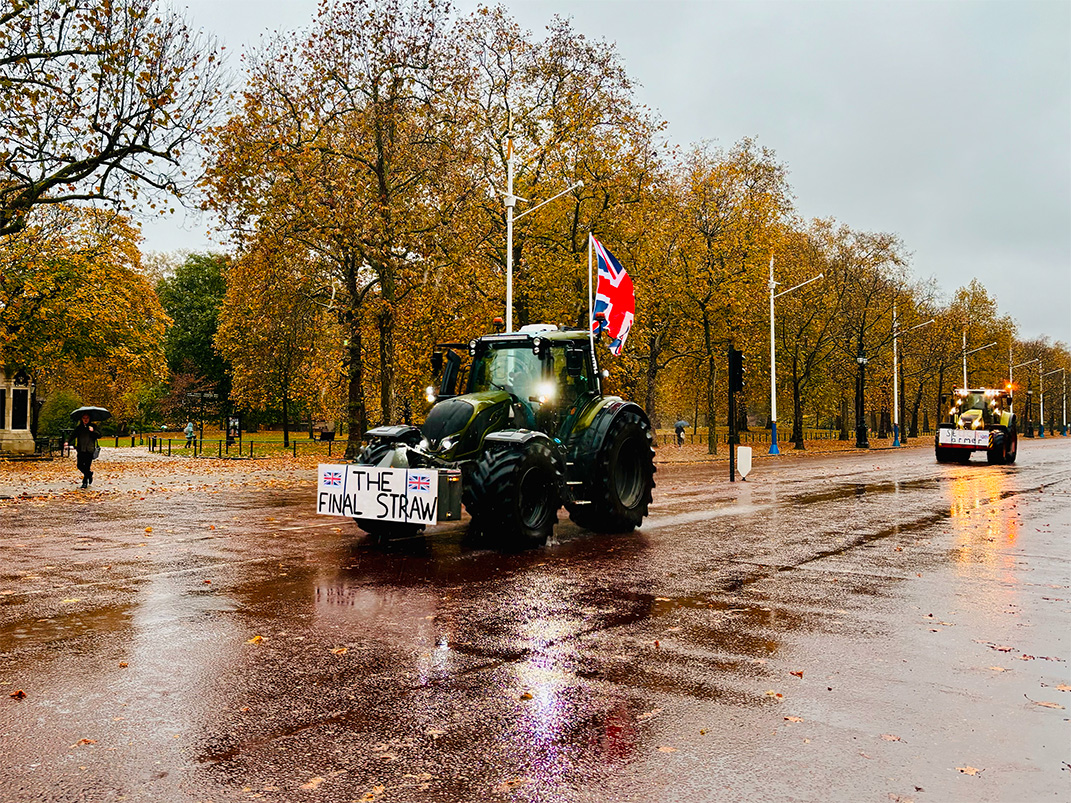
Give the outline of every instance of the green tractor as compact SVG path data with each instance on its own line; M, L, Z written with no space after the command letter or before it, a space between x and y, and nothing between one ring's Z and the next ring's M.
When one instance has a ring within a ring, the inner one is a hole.
M551 535L561 504L581 527L602 532L627 532L639 526L648 512L654 484L653 433L645 412L634 403L602 394L601 378L588 332L535 324L514 333L487 334L466 344L439 344L432 355L432 369L440 384L427 390L433 405L421 427L401 425L369 429L370 442L358 459L358 465L398 469L435 469L439 475L439 521L458 519L461 501L472 517L474 532L498 541L523 545L539 543ZM356 517L357 523L371 534L385 539L418 532L424 525ZM461 493L444 495L445 479L453 480ZM463 382L465 393L456 393Z
M939 424L935 437L935 457L939 463L955 462L968 463L973 451L985 451L989 464L1013 464L1017 457L1017 421L1012 409L1012 394L1007 390L979 388L957 390L952 394L948 420ZM949 397L942 396L942 405L949 402Z

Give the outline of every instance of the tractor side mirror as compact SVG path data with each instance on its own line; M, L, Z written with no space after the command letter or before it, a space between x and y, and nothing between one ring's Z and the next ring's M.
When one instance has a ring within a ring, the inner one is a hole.
M940 396L940 404L943 408L947 406L948 402L948 397L945 393Z
M445 353L445 365L442 374L442 379L440 387L440 397L456 395L456 389L461 366L461 357L452 350Z
M582 375L585 361L585 354L580 350L570 349L566 351L566 366L568 375L577 377Z
M438 377L443 367L443 356L442 352L436 351L431 354L431 361L432 377Z

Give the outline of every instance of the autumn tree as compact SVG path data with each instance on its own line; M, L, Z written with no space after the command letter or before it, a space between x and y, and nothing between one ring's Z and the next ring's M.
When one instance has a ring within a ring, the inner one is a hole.
M181 167L182 157L209 123L222 86L221 67L213 41L190 30L181 17L153 0L9 0L0 16L0 236L16 233L30 224L29 212L38 205L90 201L124 204L145 190L179 196L189 184Z
M679 167L678 207L673 210L685 235L680 239L681 289L706 362L707 392L706 416L709 426L715 421L714 384L719 359L731 342L755 355L759 341L755 319L767 280L765 269L768 264L776 226L790 209L786 170L771 151L745 139L724 154L704 146L695 147Z
M223 397L228 396L227 366L215 346L214 341L220 309L226 292L227 258L217 254L189 254L172 272L157 283L156 291L162 305L172 321L167 331L166 354L171 374L189 373L202 379Z
M118 421L138 419L142 385L164 379L163 338L168 318L141 269L137 233L125 218L104 210L57 205L36 210L25 228L0 240L0 361L27 367L44 392L56 387L72 387L86 400L113 407Z
M828 252L831 223L827 221L814 221L808 229L786 228L776 247L777 278L785 290L806 282L810 283L776 301L775 323L776 356L779 363L777 376L784 378L791 387L793 418L791 439L796 449L804 449L804 406L813 388L826 377L825 368L840 336L844 301L850 285L833 277L827 282L824 275L831 271Z
M232 398L235 403L248 408L273 407L281 411L285 446L289 445L290 422L296 404L310 401L316 394L315 382L311 381L316 362L317 345L322 329L323 309L313 302L303 286L308 274L302 254L266 237L256 242L237 259L229 273L227 289L216 339L216 347L233 368Z
M438 3L345 1L322 6L308 34L279 37L252 59L242 109L215 135L215 159L209 176L215 205L241 238L270 230L313 254L320 279L304 289L333 310L345 329L350 435L346 456L355 457L368 420L364 383L364 326L371 319L376 329L381 419L393 418L397 309L416 285L439 272L442 229L448 229L472 187L472 176L457 165L471 151L464 142L467 131L456 85L466 77L444 9Z
M635 102L632 85L611 42L593 40L574 30L568 20L553 18L541 40L519 27L502 6L478 11L462 27L474 78L467 84L480 148L476 153L482 185L497 189L473 198L480 215L476 246L487 281L482 289L497 312L505 309L507 217L504 202L509 154L514 156L514 194L525 200L517 205L512 244L514 324L553 322L585 326L587 321L588 234L593 232L616 254L638 254L637 245L644 231L637 207L650 198L664 165L655 140L663 125ZM536 209L537 205L572 187L564 197Z

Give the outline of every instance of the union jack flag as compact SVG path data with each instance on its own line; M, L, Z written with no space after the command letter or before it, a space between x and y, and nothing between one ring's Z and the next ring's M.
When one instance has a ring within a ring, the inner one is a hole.
M408 478L407 490L411 491L422 492L426 492L430 491L430 478L426 475L410 475Z
M593 235L591 239L598 263L598 280L594 303L593 316L601 311L606 317L605 329L612 340L609 345L610 351L618 357L622 351L634 318L635 302L633 282L625 270L616 259ZM600 323L593 317L591 325L593 331L598 334Z
M340 472L325 472L323 476L323 481L325 485L336 486L341 485L342 481L342 477Z

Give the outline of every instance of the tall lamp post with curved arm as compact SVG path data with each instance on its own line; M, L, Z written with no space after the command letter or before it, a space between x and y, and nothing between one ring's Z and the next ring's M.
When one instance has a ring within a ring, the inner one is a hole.
M1044 437L1044 429L1045 425L1044 414L1044 377L1048 376L1055 373L1060 373L1064 374L1063 380L1064 384L1063 387L1064 391L1063 396L1063 423L1061 429L1061 435L1066 435L1066 374L1064 368L1058 368L1041 374L1040 380L1041 402L1041 411L1040 415L1041 419L1041 437Z
M775 340L775 320L774 303L775 299L817 280L824 278L824 273L818 275L787 290L775 294L775 290L778 284L774 279L774 259L771 255L769 267L769 284L770 356L771 406L771 443L768 455L779 455L776 425L777 418L776 399L776 363Z
M893 415L893 430L894 436L893 447L900 447L899 396L898 355L898 338L900 334L898 327L897 309L894 303L893 314L893 388L894 392ZM905 330L902 334L906 334L915 330L934 323L935 319L931 319Z

